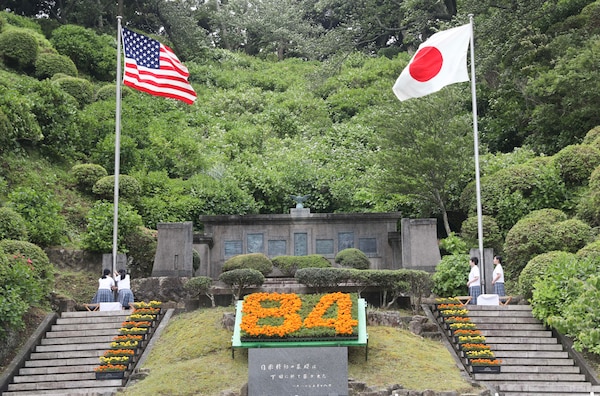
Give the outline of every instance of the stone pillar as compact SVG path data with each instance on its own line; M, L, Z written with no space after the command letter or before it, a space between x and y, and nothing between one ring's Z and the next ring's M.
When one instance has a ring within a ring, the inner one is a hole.
M106 269L110 269L112 275L113 267L112 269L113 261L113 257L112 253L107 254L102 254L102 270ZM117 271L120 269L126 269L127 259L126 254L117 254L116 267L113 271Z
M492 284L492 275L494 267L493 261L494 253L493 248L484 248L483 255L484 255L483 260L480 256L478 248L471 248L470 251L470 257L479 257L479 265L481 280L481 284L482 294L490 294L494 292L494 288Z
M159 223L157 227L158 229L158 243L152 271L152 277L189 277L193 276L193 256L192 251L193 239L192 222L182 222L180 223Z
M423 270L429 272L434 272L437 264L441 261L441 257L437 237L437 219L433 218L425 219L414 219L402 218L401 223L402 257L402 267L408 269Z

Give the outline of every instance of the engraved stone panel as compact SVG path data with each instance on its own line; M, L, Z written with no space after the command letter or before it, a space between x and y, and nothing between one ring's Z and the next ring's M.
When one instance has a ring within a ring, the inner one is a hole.
M326 255L330 255L334 254L334 243L333 239L317 239L316 242L316 254Z
M352 232L340 232L338 235L338 247L339 251L340 251L347 248L353 248L354 246L354 233Z
M269 240L268 243L268 255L269 257L273 257L285 255L287 254L287 241L285 240Z
M359 250L366 254L372 254L377 253L377 242L376 238L359 238L358 245L359 243Z
M261 233L256 233L252 234L248 234L247 237L247 253L263 253L264 251L264 235Z
M307 233L294 233L294 255L297 256L303 256L308 254L307 239Z
M225 241L224 246L225 253L225 257L230 257L236 255L242 254L242 241L240 240L235 240L231 241Z

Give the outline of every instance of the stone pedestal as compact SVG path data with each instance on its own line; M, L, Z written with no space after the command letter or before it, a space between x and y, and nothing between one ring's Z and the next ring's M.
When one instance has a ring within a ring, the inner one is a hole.
M179 223L158 223L158 240L157 249L153 266L152 277L189 277L193 276L193 255L192 251L193 245L193 237L192 222L183 222Z

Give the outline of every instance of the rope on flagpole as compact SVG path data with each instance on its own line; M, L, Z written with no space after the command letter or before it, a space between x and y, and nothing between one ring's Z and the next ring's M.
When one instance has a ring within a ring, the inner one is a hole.
M477 208L478 230L478 241L479 257L481 265L480 269L482 277L481 281L482 293L486 293L486 285L485 266L483 242L482 206L481 201L480 169L479 166L479 147L477 113L476 85L475 76L474 43L473 14L469 14L471 29L470 47L471 67L471 79L472 101L473 124L474 140L474 145L476 186Z

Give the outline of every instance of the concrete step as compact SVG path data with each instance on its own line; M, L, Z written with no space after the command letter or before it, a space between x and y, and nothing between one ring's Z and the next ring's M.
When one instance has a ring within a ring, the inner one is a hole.
M510 334L510 338L528 337L529 338L546 338L553 337L552 332L548 330L544 330L540 331L536 330L512 330L509 332L505 330L500 330L480 329L478 328L485 337L505 337Z
M74 330L60 331L53 331L46 333L46 338L68 338L77 337L100 336L107 336L105 335L116 336L118 333L118 328L92 329L85 328L85 329Z
M123 380L107 380L99 381L94 379L94 380L60 382L48 381L50 382L25 383L10 383L8 389L10 391L20 391L43 390L51 390L55 391L59 389L72 389L79 390L87 388L98 388L101 383L101 386L120 387L123 385Z
M35 360L46 360L63 359L78 358L97 357L102 356L106 349L109 348L105 348L101 350L73 351L51 352L42 352L40 353L36 352L32 353L30 359Z
M127 315L122 315L118 316L115 315L111 316L98 316L80 317L76 317L58 318L56 322L57 325L66 325L73 324L80 325L100 323L121 323L127 319Z
M492 310L469 310L469 317L473 318L477 318L512 317L525 317L532 318L531 310L518 310L508 311L500 309Z
M508 331L521 330L533 330L537 331L548 330L542 323L492 323L485 322L477 323L474 321L476 323L479 330L504 330Z
M33 375L56 374L76 373L83 372L93 372L94 368L98 366L99 362L95 360L95 362L87 364L69 365L56 366L54 365L41 367L21 368L19 371L19 375Z
M552 395L559 392L563 393L576 392L587 392L588 396L592 386L588 383L557 382L547 383L549 382L537 382L517 383L510 381L511 382L498 384L496 389L500 392L522 392L519 394L524 395L526 391L529 396L529 392L544 393L547 395Z
M549 337L543 338L538 338L516 337L504 336L506 337L498 336L486 336L486 343L491 344L545 344L554 344L558 343L558 339Z
M504 351L500 350L494 352L497 358L518 358L541 359L569 359L568 352L564 351L520 351L522 350Z
M475 373L474 378L479 381L484 381L492 383L500 383L499 381L505 382L522 383L530 382L532 381L537 382L541 381L546 382L585 382L586 380L585 375L581 374L544 373L523 373L519 374L515 373L504 373L502 372L497 374L481 373Z
M503 364L501 368L501 373L561 373L580 374L580 369L576 366L553 366L517 365L509 365Z
M38 345L35 349L36 352L59 352L78 351L82 351L104 349L104 350L109 349L109 342L102 342L98 343L93 343L75 344L77 343L69 344L47 345Z
M91 380L95 380L95 373L92 366L92 370L87 372L65 373L57 374L59 373L51 374L25 375L14 376L13 383L36 383L54 381L74 381Z
M130 315L133 311L129 311L77 311L63 312L60 317L61 319L74 318L87 318L91 317L100 318L104 317L108 319L111 317L124 317Z
M69 344L74 343L74 344L97 343L106 343L108 344L113 341L114 337L117 336L117 333L111 332L111 334L102 335L98 336L89 336L91 337L81 336L64 337L42 338L40 345L54 345Z
M78 396L108 396L116 394L116 393L123 388L119 386L99 386L95 388L88 388L79 390L75 389L63 390L48 390L26 391L8 391L1 394L4 396ZM105 381L97 381L101 383Z
M25 362L25 367L29 368L40 367L63 366L85 365L90 364L99 364L99 356L102 356L104 352L102 352L97 356L56 359L38 359L34 360L30 359Z
M83 325L74 323L75 324L54 325L50 328L52 332L59 331L73 331L82 330L82 328L87 331L92 330L111 329L115 329L115 330L120 328L123 322L101 322L99 323L95 323Z
M502 357L502 367L509 365L516 366L525 366L529 365L542 366L574 366L575 364L572 359L557 358L537 359L517 357Z
M532 312L532 307L527 304L510 304L508 305L493 306L489 305L469 305L467 308L470 312L493 311L511 312L514 311L527 311Z
M498 351L503 350L508 351L512 350L533 351L563 351L563 346L557 343L555 344L519 344L499 343L495 344L487 342L493 351Z
M523 323L530 324L539 324L541 323L537 318L525 316L521 317L506 316L500 317L484 317L470 316L473 323L480 324L484 323L489 324L496 323L501 324L499 323L508 324L519 324Z

